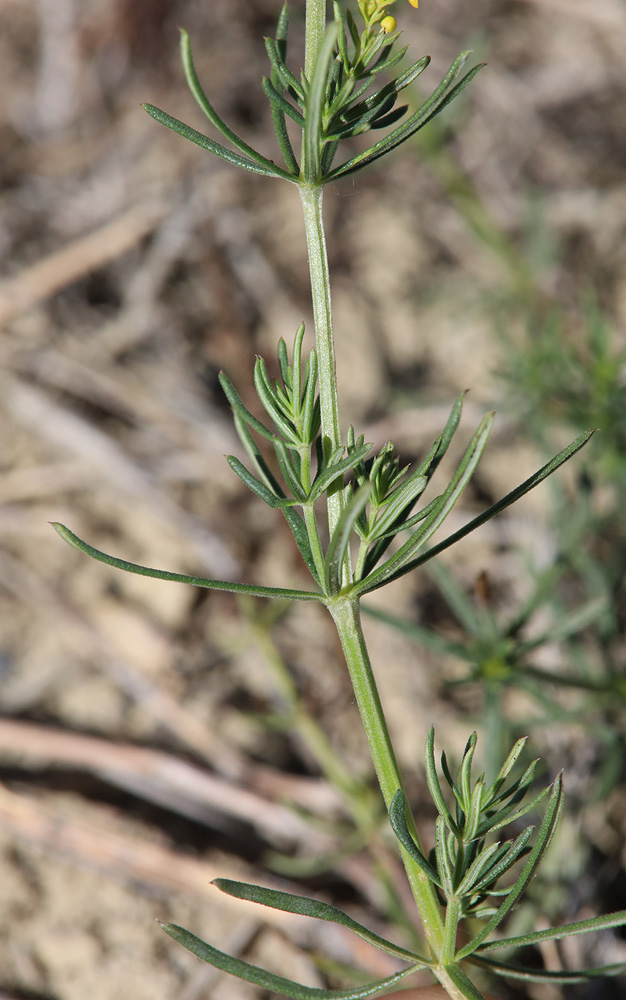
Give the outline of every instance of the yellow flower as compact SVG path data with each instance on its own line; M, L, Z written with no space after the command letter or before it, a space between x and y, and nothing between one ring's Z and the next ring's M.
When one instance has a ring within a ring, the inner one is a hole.
M409 2L414 8L418 8L418 4L419 0L409 0Z
M394 17L390 15L386 15L380 22L381 27L386 34L393 33L396 29L397 23Z

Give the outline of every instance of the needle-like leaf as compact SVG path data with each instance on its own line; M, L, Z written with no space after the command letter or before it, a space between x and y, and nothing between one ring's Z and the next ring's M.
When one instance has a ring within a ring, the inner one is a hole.
M619 975L626 971L626 962L612 964L594 968L580 970L540 971L511 963L500 962L484 958L476 954L471 957L472 963L478 964L486 968L490 971L505 978L532 982L562 984L573 984L588 981L595 978L615 976Z
M144 108L148 114L161 124L204 149L211 152L230 163L234 165L258 174L271 177L280 178L294 182L294 178L291 174L263 156L257 153L253 159L238 154L187 125L176 118L150 104L143 104Z
M407 968L384 979L356 988L344 990L328 990L305 986L281 976L276 975L218 950L184 929L174 924L162 924L163 929L174 939L202 960L220 970L252 983L260 988L299 1000L363 1000L382 992L423 966L422 962L415 963Z
M339 924L352 931L377 948L406 962L420 962L425 965L431 965L430 961L379 936L334 906L303 896L222 878L217 878L213 883L217 888L231 896L261 904L276 909Z
M94 559L111 566L138 575L210 589L261 597L291 600L324 601L322 593L252 585L185 575L143 566L112 556L93 547L79 538L67 527L57 522L51 522L60 537L77 549Z
M441 888L442 883L436 870L424 856L410 833L406 817L407 802L405 793L400 788L393 797L389 812L390 823L397 838L405 849L422 870L429 880Z

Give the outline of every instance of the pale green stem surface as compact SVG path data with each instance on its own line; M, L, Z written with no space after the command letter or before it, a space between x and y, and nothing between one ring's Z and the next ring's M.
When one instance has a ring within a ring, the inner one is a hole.
M305 29L305 76L310 82L326 26L326 0L306 0Z
M346 597L328 605L334 621L344 653L372 757L386 806L389 807L397 790L404 787L395 755L366 646L361 624L359 602ZM403 861L422 920L426 937L436 957L441 956L444 940L444 927L442 914L434 889L424 874L406 851L402 848Z
M303 208L308 254L319 373L319 387L322 441L324 452L327 456L341 444L335 355L333 337L329 273L322 213L323 186L310 187L301 183L300 194ZM331 487L328 492L328 512L330 533L336 527L342 508L343 494L341 488L334 492Z

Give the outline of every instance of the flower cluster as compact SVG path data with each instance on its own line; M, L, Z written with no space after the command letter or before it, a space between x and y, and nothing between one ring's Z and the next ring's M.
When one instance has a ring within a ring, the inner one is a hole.
M397 0L359 0L359 9L365 23L367 29L371 29L378 23L384 34L390 34L395 32L397 27L397 23L395 18L387 12L386 8L392 5ZM409 2L414 8L418 8L418 0L409 0Z

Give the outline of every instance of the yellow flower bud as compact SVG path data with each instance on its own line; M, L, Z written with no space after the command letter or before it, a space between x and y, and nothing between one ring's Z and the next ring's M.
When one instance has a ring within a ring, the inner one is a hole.
M414 8L418 8L418 4L419 0L409 0L409 2Z
M380 21L381 27L386 34L393 33L396 29L397 23L394 17L390 15L387 15Z

